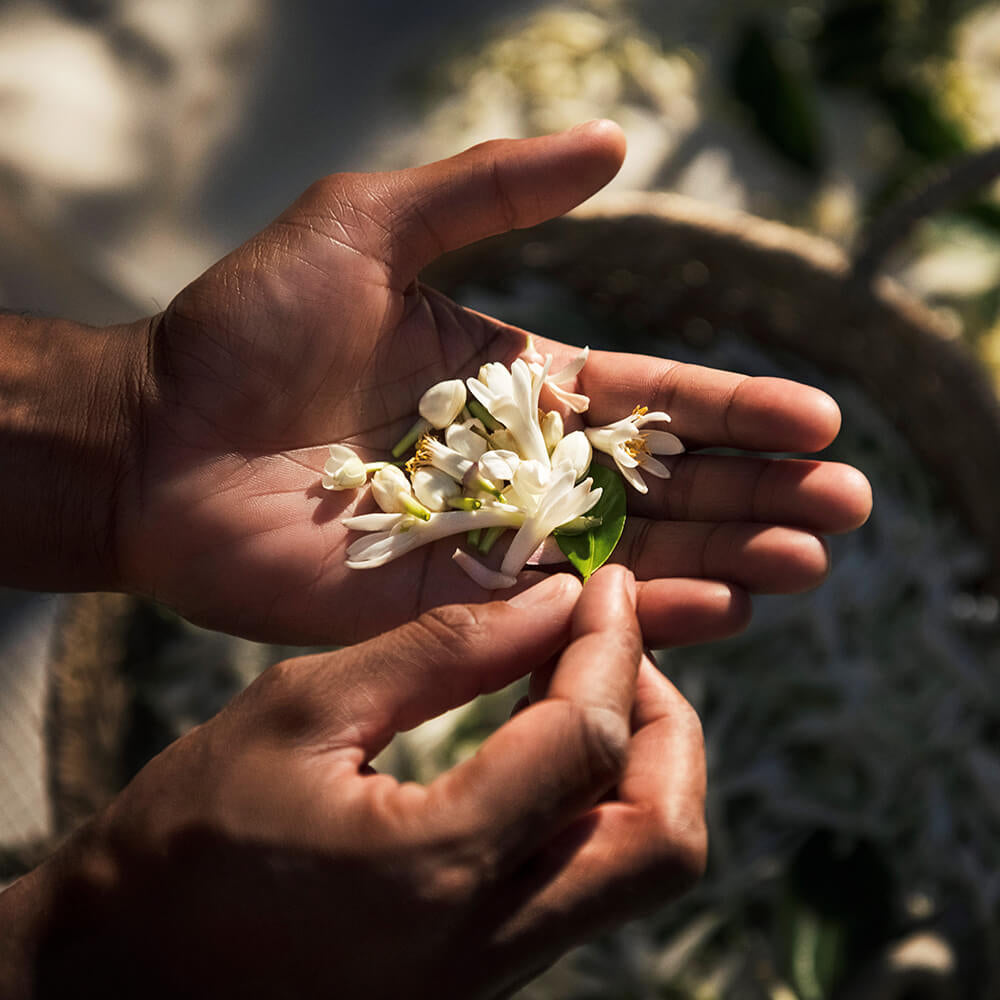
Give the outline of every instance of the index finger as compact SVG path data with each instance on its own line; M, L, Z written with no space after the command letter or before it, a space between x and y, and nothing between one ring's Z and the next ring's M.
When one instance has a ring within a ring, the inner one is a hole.
M429 789L428 803L433 815L447 816L462 834L477 839L504 869L510 869L593 804L620 779L627 756L637 671L642 655L642 642L635 611L635 583L632 574L620 566L605 566L585 584L573 616L572 639L556 666L547 697L519 713L487 740L476 756L443 776Z
M595 426L609 423L630 414L637 405L665 411L673 418L668 430L680 437L687 448L721 446L760 451L812 452L825 448L836 436L840 427L840 411L835 401L825 392L787 379L749 376L647 356L608 352L592 352L578 379L579 390L592 398L586 422Z

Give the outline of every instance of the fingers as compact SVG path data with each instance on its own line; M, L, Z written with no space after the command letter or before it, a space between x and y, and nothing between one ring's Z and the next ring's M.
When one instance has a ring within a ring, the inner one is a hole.
M398 731L404 731L484 693L502 688L552 656L567 640L580 582L570 574L557 574L507 602L440 607L407 624L345 651L293 661L313 712L344 743L364 749L366 761L384 747Z
M639 355L594 352L578 378L579 390L592 397L587 423L600 426L629 414L637 404L653 410L665 410L673 418L669 430L679 436L688 449L707 446L727 446L759 451L787 451L810 452L822 449L834 439L840 427L840 412L834 400L822 391L784 379L751 377Z
M865 476L852 466L829 462L766 459L703 455L683 455L666 461L671 467L672 477L664 481L647 475L648 494L629 493L630 507L639 514L673 520L715 522L742 521L793 526L821 533L839 533L854 530L867 520L872 508L871 486Z
M752 593L798 593L820 585L829 570L829 556L824 542L814 534L791 528L740 523L719 523L656 521L631 516L612 558L632 568L638 580L650 581L674 576L729 581Z
M667 648L718 640L739 634L750 622L752 611L750 599L743 588L723 581L681 579L654 579L639 583L637 613L645 643L652 648Z
M385 185L384 202L392 217L384 221L392 228L393 245L389 250L390 269L402 284L409 282L426 265L445 252L512 229L529 227L567 212L605 185L617 172L624 157L625 139L617 124L597 120L557 134L522 140L500 140L480 144L454 157L414 169L379 176Z
M476 756L440 778L429 790L429 810L448 828L476 838L499 869L511 870L519 861L601 797L620 777L628 746L636 673L643 652L636 614L633 576L622 568L609 565L596 573L584 588L573 616L572 641L558 660L546 698L524 709L488 739Z
M510 962L538 960L544 953L558 954L587 937L656 908L690 887L703 872L707 849L705 810L706 771L702 734L697 714L645 656L639 669L632 722L634 730L625 771L619 783L617 800L601 803L566 829L510 886L511 898L530 901L515 913L502 935L507 945L505 958Z

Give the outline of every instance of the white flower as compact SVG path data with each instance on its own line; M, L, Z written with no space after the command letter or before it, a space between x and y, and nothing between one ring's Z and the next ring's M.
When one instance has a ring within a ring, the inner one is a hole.
M474 461L479 459L489 446L484 425L477 419L472 419L463 423L456 423L448 426L445 432L445 442L448 447L469 459Z
M538 420L538 402L540 390L547 370L542 368L538 377L534 376L527 363L521 358L514 360L510 370L500 363L488 363L480 368L479 377L466 380L469 390L489 412L491 416L505 426L517 444L516 450L523 459L536 460L548 464L548 453Z
M553 410L544 414L540 421L540 426L546 446L551 452L563 437L564 433L564 425L562 417L558 411Z
M419 501L432 512L439 512L449 509L451 500L461 495L462 490L461 485L445 473L433 467L422 467L415 470L412 476L412 485L413 491Z
M472 530L497 526L518 528L524 520L524 514L515 508L505 504L493 504L476 510L435 513L426 521L405 514L389 515L365 515L345 519L342 523L349 529L373 532L351 544L347 550L346 566L353 569L367 569L381 566L421 546L451 535Z
M575 413L583 413L589 409L590 398L584 394L572 392L563 388L561 384L575 379L587 362L589 355L589 347L585 347L565 366L557 372L549 374L548 368L552 360L552 355L543 355L534 348L533 339L529 334L524 356L534 375L541 376L545 385L553 395Z
M453 422L464 406L467 398L466 389L460 378L439 382L427 390L421 398L418 407L420 415L431 425L438 429L443 429Z
M503 589L514 586L517 582L515 577L508 576L498 571L492 570L464 550L457 548L454 552L452 558L461 569L475 582L481 587L488 590Z
M412 473L421 466L429 465L445 473L458 482L462 481L466 475L475 465L475 461L442 443L432 436L426 434L418 443L415 455L407 464L407 469Z
M330 455L324 466L324 474L322 478L322 486L329 490L338 490L355 489L363 485L367 479L367 471L364 464L354 451L347 446L338 444L329 446Z
M485 452L480 461L474 461L443 444L430 435L425 435L419 442L415 455L407 464L406 468L412 474L421 467L428 465L437 469L459 482L470 491L488 493L498 497L500 490L492 478L487 478L480 469L480 464L490 452Z
M611 456L622 474L639 493L648 493L648 488L638 470L640 466L654 476L665 479L670 477L670 471L653 455L675 455L684 452L684 446L676 436L667 432L655 430L640 432L640 428L650 422L670 422L669 415L661 411L648 412L647 407L637 407L631 415L604 427L585 428L586 435L594 448Z
M484 453L478 461L479 471L490 481L498 484L502 481L511 482L514 478L517 470L521 463L520 458L515 452L501 449L493 449Z
M581 431L574 431L562 438L552 452L551 459L553 469L563 465L568 465L574 470L575 479L579 480L586 472L590 465L592 458L592 446L586 434Z
M374 474L371 485L372 494L382 511L388 514L408 514L426 521L431 517L430 512L413 497L410 483L403 471L394 465L387 465Z
M535 551L552 532L561 525L590 511L601 498L601 488L591 489L594 480L588 478L574 487L575 472L569 465L564 465L553 471L535 510L521 525L503 559L500 572L506 576L515 578Z

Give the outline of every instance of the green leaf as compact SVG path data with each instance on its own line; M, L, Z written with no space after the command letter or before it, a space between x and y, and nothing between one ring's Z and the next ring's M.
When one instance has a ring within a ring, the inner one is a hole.
M580 534L555 536L561 550L585 580L610 558L621 536L626 518L626 491L622 477L616 472L592 461L587 473L593 480L593 486L601 488L603 492L599 502L587 515L602 518L600 525Z

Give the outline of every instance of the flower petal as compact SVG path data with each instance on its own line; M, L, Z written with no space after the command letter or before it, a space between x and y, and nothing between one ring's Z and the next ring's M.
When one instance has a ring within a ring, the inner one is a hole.
M472 420L462 424L453 424L447 427L445 434L445 441L447 446L467 459L474 461L478 460L488 447L488 443L485 438L473 430L473 425L485 433L485 426L478 420Z
M640 493L645 494L648 492L648 488L637 470L633 467L621 465L619 462L618 467L624 478Z
M642 432L647 448L652 454L665 455L674 455L683 453L685 449L683 444L677 436L671 433L663 431L651 430Z
M586 412L590 406L590 397L584 394L575 393L565 389L550 381L546 383L547 389L561 402L568 407L573 412L579 414Z
M389 531L403 518L409 516L402 514L372 513L363 515L358 515L342 519L340 523L349 530L366 532L375 531Z
M549 375L549 379L550 383L555 382L559 383L567 381L577 375L584 367L588 359L590 351L589 346L585 346L568 364L558 371Z
M464 550L457 548L453 554L452 558L467 575L482 588L487 590L504 589L514 586L517 582L516 577L512 577L486 567Z
M525 565L543 565L554 564L568 561L568 557L561 549L555 537L549 535L534 552Z
M657 459L649 455L645 455L641 465L642 470L662 479L669 479L671 476L670 470L662 463Z
M652 411L633 419L636 427L642 427L651 422L671 422L671 417L666 412L660 411Z

